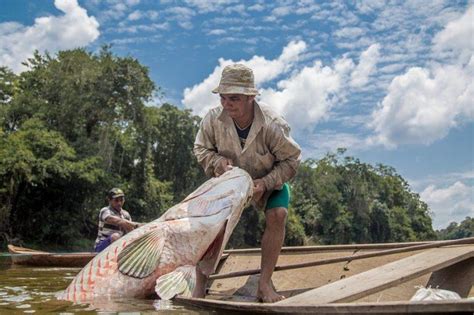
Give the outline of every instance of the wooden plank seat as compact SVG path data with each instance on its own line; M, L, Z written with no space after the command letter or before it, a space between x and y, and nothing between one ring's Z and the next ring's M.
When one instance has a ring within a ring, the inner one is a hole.
M381 266L352 276L320 287L316 288L273 304L275 306L306 305L304 306L332 303L349 302L421 276L444 268L474 257L474 245L465 245L431 249Z

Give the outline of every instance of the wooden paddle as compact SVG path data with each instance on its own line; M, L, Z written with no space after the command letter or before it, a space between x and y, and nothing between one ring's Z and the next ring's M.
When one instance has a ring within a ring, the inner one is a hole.
M308 267L316 266L335 263L348 261L349 262L355 260L387 255L399 253L446 246L474 243L474 237L460 239L435 242L401 248L392 249L363 254L333 258L320 260L309 262L279 266L275 267L274 271L278 271ZM220 274L214 274L209 276L209 280L223 279L228 278L251 275L258 274L260 273L261 269L249 269L251 270L246 270Z

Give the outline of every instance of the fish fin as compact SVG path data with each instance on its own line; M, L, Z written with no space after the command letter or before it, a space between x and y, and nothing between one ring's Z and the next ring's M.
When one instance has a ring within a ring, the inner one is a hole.
M135 278L144 278L150 275L156 270L166 237L166 230L162 229L157 229L144 234L127 245L118 256L117 263L118 261L118 268L121 273Z
M183 295L181 296L191 297L193 292L196 285L196 266L188 265L187 265L176 268L174 271L159 277L156 281L155 291L162 300L169 300L173 298L177 295Z

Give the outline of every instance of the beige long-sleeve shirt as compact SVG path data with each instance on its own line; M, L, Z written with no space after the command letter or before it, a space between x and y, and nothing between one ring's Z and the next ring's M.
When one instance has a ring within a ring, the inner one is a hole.
M194 154L208 176L214 176L214 169L221 158L230 158L234 165L246 170L254 180L260 178L264 181L267 192L264 197L264 203L273 190L281 188L282 184L289 180L295 175L301 159L301 149L289 134L290 129L286 121L280 116L271 110L268 106L254 102L254 119L244 147L242 148L233 120L221 106L211 109L203 119L194 144Z

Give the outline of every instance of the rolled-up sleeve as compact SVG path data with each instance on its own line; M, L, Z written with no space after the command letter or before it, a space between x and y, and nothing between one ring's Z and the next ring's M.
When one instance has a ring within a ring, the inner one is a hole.
M211 177L215 176L214 171L216 163L222 158L224 158L217 153L217 151L214 130L212 124L211 111L202 120L194 143L193 152L196 157L198 162L203 168L207 176Z
M105 208L104 210L103 208L99 214L99 219L100 221L104 221L105 223L105 221L109 216L113 215L111 210L109 208Z
M275 163L273 169L267 175L262 178L265 184L267 190L279 189L281 185L288 181L295 176L296 173L301 160L301 150L299 146L290 135L290 128L286 122L275 121L271 123L267 132L267 140L270 145L269 147L275 158Z

